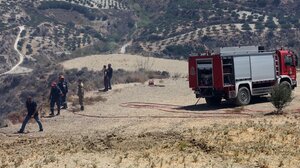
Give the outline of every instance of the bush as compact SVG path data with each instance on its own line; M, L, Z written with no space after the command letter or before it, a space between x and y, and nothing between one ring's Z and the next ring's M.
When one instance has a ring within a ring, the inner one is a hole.
M248 31L252 30L249 24L245 23L242 25L242 29L246 31Z
M163 53L167 55L174 56L183 56L188 57L188 55L192 53L193 49L192 46L188 45L170 45L169 47L168 45L164 51L163 49Z
M7 127L8 126L7 121L2 118L0 118L0 128Z
M20 35L21 38L22 36L22 38L26 36L26 30L23 30Z
M265 28L265 27L262 23L258 22L255 24L255 29L260 30L266 29Z
M276 114L283 114L283 109L288 106L291 101L293 100L292 93L290 86L288 86L284 84L279 84L281 85L275 85L272 90L271 95L271 102L273 105L277 110L275 113Z

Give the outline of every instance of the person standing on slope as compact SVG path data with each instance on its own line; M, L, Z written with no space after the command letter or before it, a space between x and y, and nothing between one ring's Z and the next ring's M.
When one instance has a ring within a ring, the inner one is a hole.
M113 67L112 69L111 64L108 64L107 75L107 79L108 77L107 81L108 89L111 90L112 89L111 85L111 81L113 73Z
M104 90L102 91L108 91L108 75L107 71L108 72L105 64L103 67L103 71L102 69L103 73L103 75L104 79L103 77L104 83Z
M43 127L40 121L38 114L37 107L37 103L31 99L33 98L29 96L26 101L27 115L24 120L20 129L18 132L19 133L24 133L24 132L26 125L28 122L32 117L33 115L33 117L38 124L39 126L39 131L41 132L43 131Z
M59 76L59 81L58 86L62 92L61 101L60 105L64 107L61 108L66 109L67 109L67 98L68 88L68 84L65 80L64 76L62 75Z
M54 107L56 103L57 109L57 115L60 115L60 101L62 94L61 90L59 88L56 83L57 82L52 82L51 86L50 97L49 96L50 104L50 109L51 111L50 116L53 116L54 114Z
M84 107L83 103L84 97L84 87L83 83L81 79L78 80L78 85L77 94L79 98L79 103L81 107L81 111L84 111Z

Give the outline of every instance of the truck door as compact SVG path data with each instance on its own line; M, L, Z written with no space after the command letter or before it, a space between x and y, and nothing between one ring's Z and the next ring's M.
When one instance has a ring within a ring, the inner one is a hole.
M293 55L291 54L286 54L284 57L284 65L282 67L282 73L283 75L287 75L291 77L290 78L293 80L296 80L296 61Z
M197 84L197 71L196 67L197 68L196 58L195 56L193 57L189 57L188 63L189 69L189 87L195 89L198 87Z

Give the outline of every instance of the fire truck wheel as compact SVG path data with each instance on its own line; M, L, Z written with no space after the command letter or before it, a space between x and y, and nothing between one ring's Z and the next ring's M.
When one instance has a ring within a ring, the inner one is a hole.
M241 87L238 92L238 94L236 100L236 104L239 106L246 105L250 103L251 99L251 95L249 89L246 87Z
M206 99L205 97L206 103L210 106L217 106L221 104L221 102L222 98L220 97L207 97Z

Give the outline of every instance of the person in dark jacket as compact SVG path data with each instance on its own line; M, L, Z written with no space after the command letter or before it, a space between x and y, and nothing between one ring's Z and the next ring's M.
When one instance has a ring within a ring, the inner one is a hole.
M104 80L103 78L104 82L104 90L102 91L108 91L108 75L107 71L108 72L105 64L103 67L103 74Z
M26 125L31 118L34 117L35 121L38 123L39 127L39 131L43 131L43 127L40 121L38 114L37 107L37 103L31 99L33 98L29 96L26 101L27 115L24 120L20 129L18 132L19 133L24 133L24 132Z
M56 104L58 112L57 111L57 115L60 115L60 101L62 94L61 90L59 88L56 83L57 82L52 82L51 86L50 97L49 96L50 104L50 109L51 111L50 115L53 116L54 114L54 108L55 104Z
M79 103L81 107L81 111L84 111L84 103L83 105L84 99L84 85L81 79L79 79L78 82L77 94L79 99Z
M108 64L107 73L107 79L108 77L107 81L108 89L111 90L112 89L111 85L111 81L113 74L113 67L112 69L111 64Z
M61 101L60 105L63 106L63 109L67 109L67 98L68 88L68 84L65 80L64 76L62 75L60 75L59 78L59 83L57 84L58 86L62 92Z

